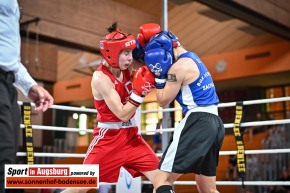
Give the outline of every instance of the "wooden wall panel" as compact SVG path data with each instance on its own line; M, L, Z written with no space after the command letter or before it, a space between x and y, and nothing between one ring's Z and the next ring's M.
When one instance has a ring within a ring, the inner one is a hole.
M266 0L269 2L273 4L279 8L284 10L288 12L289 14L290 10L290 6L288 1L282 0Z
M53 91L54 101L56 104L59 103L71 102L75 101L88 100L92 100L92 93L90 84L91 82L91 77L89 76L84 76L86 77L72 79L70 80L60 81L55 84L54 85Z
M179 31L180 33L180 37L183 37L183 34L187 34L188 30L190 29L194 29L194 26L198 26L196 22L197 14L194 13L196 13L198 9L202 7L202 5L200 4L190 3L192 4L185 4L178 7L178 9L176 8L171 10L169 16L168 21L169 19L169 25L170 29L168 30L172 30Z
M99 49L99 41L102 36L107 33L106 30L114 21L119 21L119 27L126 32L136 34L140 25L149 22L159 22L159 19L146 13L120 3L114 1L102 0L91 0L81 1L61 0L63 1L55 0L45 0L47 1L31 0L27 1L23 0L19 0L19 4L22 6L24 18L20 21L24 22L32 18L38 17L41 19L39 23L39 33L53 38L60 39L84 45L97 50ZM33 33L36 30L34 25L30 25L30 29Z
M188 50L193 51L202 56L210 55L218 53L228 52L230 51L248 48L253 46L257 46L274 43L285 41L285 40L274 35L265 32L264 34L258 35L254 35L238 29L240 27L249 25L245 23L240 20L233 18L229 20L222 21L202 15L199 12L206 9L209 10L210 8L197 2L193 2L173 7L169 12L169 28L179 39L182 45Z
M95 61L101 59L101 56L99 55L94 54L86 52L73 51L63 50L59 50L58 53L57 71L58 71L57 77L57 81L61 81L75 78L79 78L84 76L84 74L74 71L74 68L80 66L86 66L90 63ZM88 69L87 70L83 72L89 72L93 72ZM96 70L96 67L92 68Z
M204 57L202 58L203 62L207 65L208 70L210 71L212 76L215 81L235 79L240 78L254 76L269 74L285 72L290 71L290 67L289 63L290 59L290 42L284 42L282 43L269 45L252 48L220 54L216 54L211 56ZM220 61L225 61L226 65L223 71L217 71L217 63Z
M270 0L259 1L255 0L236 0L234 1L259 13L267 17L273 19L271 20L276 21L285 26L290 27L289 10L290 12L290 3L284 0L278 0L280 1L274 0L276 1Z
M162 1L160 0L112 0L115 1L117 3L121 3L134 8L143 12L151 15L156 17L157 18L161 19L162 13ZM172 8L176 6L173 2L169 1L168 2L168 9L169 11L173 9Z
M31 76L37 80L44 81L52 82L56 82L57 66L57 50L53 47L49 46L48 44L44 44L40 43L37 49L35 41L30 40L28 43L24 40L22 40L21 55L22 62L27 69Z

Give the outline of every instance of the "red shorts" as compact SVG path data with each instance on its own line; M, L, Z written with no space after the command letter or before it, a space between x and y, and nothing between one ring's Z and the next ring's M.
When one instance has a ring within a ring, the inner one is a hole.
M88 149L84 164L99 164L100 169L99 174L99 178L100 182L117 182L121 166L122 166L134 177L143 176L142 172L145 172L155 170L158 168L159 160L158 158L152 149L146 142L138 133L138 127L133 127L131 128L116 129L96 128L94 130L93 139Z

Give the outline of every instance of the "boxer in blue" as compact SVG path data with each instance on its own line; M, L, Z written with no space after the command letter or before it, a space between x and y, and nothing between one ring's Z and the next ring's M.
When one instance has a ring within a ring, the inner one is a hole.
M159 165L159 170L155 176L154 185L157 193L174 193L172 185L182 174L189 173L195 173L198 191L201 193L218 193L216 186L216 169L218 164L219 152L224 138L225 130L222 122L218 114L217 105L219 101L211 75L202 61L195 52L190 52L184 49L180 44L177 37L169 31L162 31L151 37L149 42L143 47L144 51L144 60L146 64L155 77L156 95L158 103L162 108L167 105L175 99L181 105L184 117L177 127L176 127L168 146L163 155Z

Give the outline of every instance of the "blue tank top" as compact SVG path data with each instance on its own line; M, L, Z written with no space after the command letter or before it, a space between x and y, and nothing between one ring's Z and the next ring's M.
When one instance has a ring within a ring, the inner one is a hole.
M182 108L182 112L185 114L188 110L192 109L198 106L203 106L216 105L220 102L219 101L211 75L204 64L201 60L195 53L191 52L187 52L185 53L180 55L178 59L183 58L191 58L197 65L200 72L200 74L198 78L193 82L187 85L183 86L182 86L175 99L176 99L179 104L180 104Z

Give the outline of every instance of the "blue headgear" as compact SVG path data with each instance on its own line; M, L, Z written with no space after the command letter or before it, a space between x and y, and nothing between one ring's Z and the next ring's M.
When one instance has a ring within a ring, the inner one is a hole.
M178 41L178 39L172 32L168 31L161 31L161 32L156 34L155 36L151 37L149 42L148 43L144 48L145 52L155 48L159 48L163 49L171 54L174 63L175 60L173 50L173 48L175 48L180 45Z

